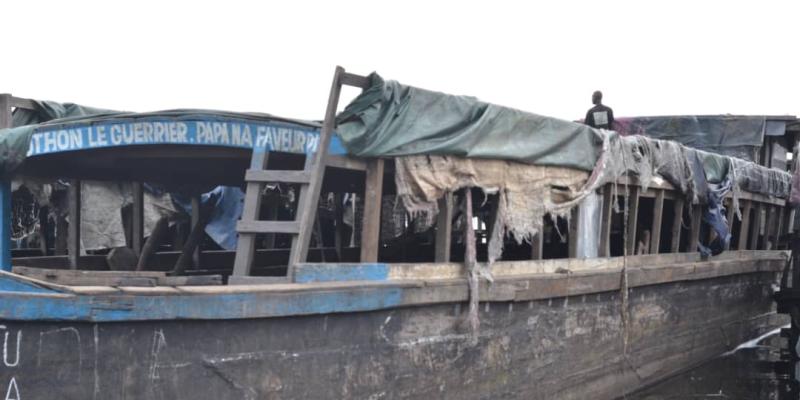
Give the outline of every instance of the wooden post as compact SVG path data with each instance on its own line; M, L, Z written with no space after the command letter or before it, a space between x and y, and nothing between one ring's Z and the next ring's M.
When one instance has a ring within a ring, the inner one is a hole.
M366 176L364 206L364 210L361 239L360 260L362 263L367 262L377 262L380 239L380 216L382 197L384 170L384 159L374 159L369 161Z
M343 252L344 244L344 219L343 221L344 212L343 207L344 197L341 192L336 192L334 195L335 233L334 239L335 241L335 248L337 253L338 261L342 262L344 256Z
M748 246L748 242L747 241L750 230L750 214L752 206L752 202L749 200L743 200L742 217L738 237L736 248L738 250L746 250Z
M678 194L678 197L675 198L673 206L673 218L671 232L671 252L676 253L680 252L680 243L682 228L683 211L684 205L684 200L681 196L681 194Z
M11 222L12 218L11 201L11 184L10 180L2 180L0 183L0 269L7 271L12 271L11 248ZM0 129L12 127L12 111L10 101L11 96L8 94L0 94Z
M570 213L568 241L568 258L577 258L579 227L579 223L580 205L577 206L573 207Z
M735 212L733 199L732 198L728 200L728 205L726 211L726 217L730 234L733 235L734 220L736 216ZM730 241L725 245L725 250L729 250L732 244Z
M702 219L702 206L698 204L693 204L691 210L692 208L691 219L691 226L689 240L689 246L686 252L696 252L698 248Z
M436 227L435 248L435 262L450 262L452 229L453 201L453 193L447 192L439 201L439 213L437 217Z
M779 249L782 248L781 244L781 240L783 232L785 213L786 208L783 206L777 205L778 213L778 218L776 222L775 249Z
M614 202L617 199L612 195L613 188L612 184L606 184L603 189L601 221L600 234L598 253L599 257L610 257L610 241L611 221ZM540 240L539 246L541 249L541 238ZM537 236L541 237L541 233Z
M749 249L751 250L755 250L759 249L759 238L761 231L761 227L762 213L763 205L760 203L756 203L754 209L754 217L752 221Z
M55 254L62 256L67 255L68 232L69 230L67 220L64 215L56 214L56 230L54 250Z
M68 246L68 252L69 264L71 269L77 269L79 264L81 247L80 244L81 206L81 181L76 179L72 179L68 191L69 225Z
M765 250L769 250L773 248L774 239L773 238L774 229L776 213L776 210L774 206L766 203L765 208L765 216L764 231L762 247Z
M50 226L48 217L49 217L49 206L44 206L39 208L39 223L40 227L39 231L40 235L40 251L42 252L42 256L49 256L48 251L50 243L48 242L47 233Z
M658 254L660 246L660 239L664 205L665 191L663 190L656 189L656 195L654 201L654 211L651 229L651 233L650 254Z
M542 229L531 238L531 247L532 245L531 254L531 258L534 260L541 260L543 257L543 224L541 224Z
M134 253L137 257L141 254L144 238L144 194L142 182L133 182L132 185L133 198L132 211L132 235L131 246Z
M628 186L629 189L627 231L626 252L627 255L635 255L637 238L636 237L638 221L639 191L640 192L639 186L633 184Z

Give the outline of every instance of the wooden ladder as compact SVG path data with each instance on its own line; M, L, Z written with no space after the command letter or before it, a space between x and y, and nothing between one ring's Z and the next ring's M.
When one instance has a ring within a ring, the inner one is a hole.
M368 78L347 73L342 67L337 66L335 72L316 151L310 155L306 155L304 170L266 170L269 154L265 149L254 149L250 167L246 172L245 179L247 184L242 215L236 229L239 235L232 278L228 283L247 283L251 272L255 255L256 239L257 234L276 233L292 234L292 240L286 278L262 278L261 281L293 282L295 265L306 261L314 225L326 164L326 158L335 122L336 112L342 85L356 86L364 89L368 87ZM269 221L259 220L263 191L267 182L300 184L295 221Z

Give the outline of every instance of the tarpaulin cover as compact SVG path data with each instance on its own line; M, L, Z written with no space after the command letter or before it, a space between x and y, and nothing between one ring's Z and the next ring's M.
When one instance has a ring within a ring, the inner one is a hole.
M623 135L643 135L658 139L675 141L687 146L720 154L728 155L753 161L758 148L762 146L767 125L767 118L763 116L740 116L720 115L718 116L666 116L619 118L615 120L614 130ZM770 125L770 132L780 131L780 123Z
M337 119L337 131L351 155L360 156L451 155L469 158L499 159L548 166L570 167L586 171L592 170L601 150L602 138L601 131L585 125L486 103L472 97L450 95L402 85L394 81L385 81L376 73L370 74L371 86L346 107Z

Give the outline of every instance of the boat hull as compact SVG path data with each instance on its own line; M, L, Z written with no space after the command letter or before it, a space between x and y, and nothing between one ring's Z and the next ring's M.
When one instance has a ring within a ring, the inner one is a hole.
M468 304L460 302L398 307L373 311L229 320L173 320L126 322L70 322L4 321L4 358L0 378L0 390L9 399L51 398L55 392L62 399L316 399L344 398L367 399L430 398L457 399L612 399L714 357L786 321L774 313L770 287L778 281L779 271L765 271L629 288L627 325L623 326L621 292L611 291L524 301L483 301L479 307L480 326L476 342L465 321Z

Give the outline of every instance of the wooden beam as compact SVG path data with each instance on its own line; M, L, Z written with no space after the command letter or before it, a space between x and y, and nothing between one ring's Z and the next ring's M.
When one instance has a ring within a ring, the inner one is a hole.
M727 201L728 204L726 208L726 219L728 224L729 232L731 235L733 234L734 220L736 216L733 199L732 198ZM728 242L724 249L728 251L731 247L732 243Z
M536 260L541 260L543 257L543 223L540 230L531 238L531 259Z
M308 185L302 185L298 195L297 215L296 219L303 228L292 240L292 249L288 263L287 278L292 283L294 279L294 271L297 264L304 262L307 258L314 218L316 217L317 210L321 188L327 163L327 154L335 123L335 119L341 90L341 77L345 72L342 67L337 66L331 86L324 119L320 131L320 137L317 147L317 151L306 157L305 169L313 176ZM380 204L378 204L378 216L380 211ZM380 163L381 170L384 165Z
M133 200L132 209L132 240L131 238L132 249L137 256L138 257L141 253L144 240L144 194L142 182L132 182L132 189Z
M370 81L368 77L366 77L350 73L342 73L341 81L343 85L355 86L363 89L367 89L370 85Z
M638 222L639 194L640 190L637 185L630 185L628 188L628 212L627 229L626 254L631 255L635 254L637 239L636 237Z
M570 210L570 214L568 240L568 258L577 258L578 249L579 225L580 205L577 205Z
M662 221L664 204L665 192L664 190L657 190L654 202L654 210L653 219L651 227L651 233L650 254L659 254L660 240Z
M752 201L748 200L742 200L743 204L741 213L742 217L736 247L737 250L746 250L748 246L747 238L750 232L750 214L752 207Z
M771 250L774 246L773 242L774 238L773 237L776 213L775 207L771 205L766 205L765 209L765 213L764 236L762 245L764 250Z
M781 244L781 240L783 233L783 229L785 225L784 223L786 212L786 207L780 206L776 206L778 209L778 218L776 222L775 249L779 249L783 247Z
M439 212L437 216L435 243L435 262L449 262L451 257L452 218L453 214L453 192L447 192L439 201Z
M326 159L326 166L336 168L359 171L367 171L367 162L362 159L358 159L346 156L333 155L329 155Z
M702 206L698 204L693 204L691 207L691 225L689 239L689 244L686 252L693 252L697 251L700 237L700 233L702 220Z
M377 262L380 239L380 212L382 200L382 196L384 172L384 159L374 159L369 161L369 167L367 171L364 204L364 212L361 239L361 262Z
M70 181L70 185L68 189L68 194L69 230L67 247L70 267L72 269L77 269L80 258L80 236L81 214L81 181L75 179Z
M233 275L238 276L249 276L252 269L257 239L256 234L240 234L237 243L237 250L234 263ZM240 221L254 221L259 219L262 199L262 192L264 188L264 182L248 182L245 193L244 206ZM251 161L250 169L263 169L267 167L269 153L261 149L254 149Z
M334 244L339 262L343 262L344 250L343 252L344 244L344 208L343 204L344 200L344 196L340 191L334 194L335 233L334 238Z
M673 218L671 232L671 252L676 253L680 252L680 245L682 229L683 216L684 202L685 202L684 198L679 196L674 199L673 208Z
M47 233L50 227L49 220L49 206L44 206L39 208L39 223L40 249L42 253L42 256L47 256L50 243L48 242Z
M54 249L55 255L62 256L67 255L68 232L69 230L67 220L67 218L59 213L56 213L56 223L55 242Z
M310 180L310 176L309 172L302 170L256 170L250 169L246 171L245 180L249 182L255 181L262 182L302 183L308 183Z
M759 249L759 238L761 231L762 212L763 206L761 203L756 203L754 207L754 217L751 222L750 239L748 249L753 250Z
M258 221L240 220L237 224L237 228L238 232L251 234L266 233L275 233L296 234L300 232L301 230L300 224L296 221Z
M613 195L613 188L612 184L606 184L603 188L602 207L599 245L598 252L599 257L610 257L610 236L613 208L614 203L616 199ZM541 233L536 236L539 236L539 248L541 248ZM537 260L541 258L533 258ZM541 249L539 253L541 256Z

